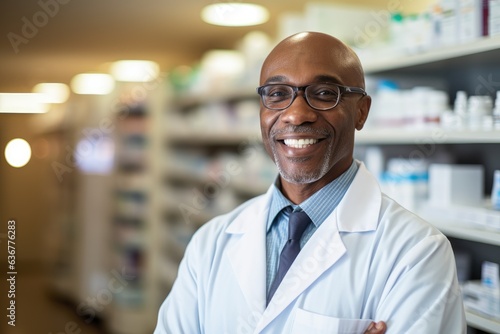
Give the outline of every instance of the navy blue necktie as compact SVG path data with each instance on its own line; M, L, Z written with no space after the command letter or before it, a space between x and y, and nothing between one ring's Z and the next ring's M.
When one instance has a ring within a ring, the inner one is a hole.
M312 222L305 212L301 211L299 212L292 212L289 217L288 240L282 250L279 261L279 266L278 271L268 293L267 303L268 305L281 282L283 278L300 251L300 240L307 226Z

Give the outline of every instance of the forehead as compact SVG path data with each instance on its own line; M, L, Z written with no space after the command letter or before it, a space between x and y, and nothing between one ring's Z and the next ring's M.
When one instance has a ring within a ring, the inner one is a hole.
M340 84L346 84L346 80L348 73L341 51L337 49L312 45L302 45L286 46L286 45L274 50L266 60L262 68L261 74L260 83L264 84L272 81L276 81L292 83L296 85L304 85L313 82L323 81L327 78Z

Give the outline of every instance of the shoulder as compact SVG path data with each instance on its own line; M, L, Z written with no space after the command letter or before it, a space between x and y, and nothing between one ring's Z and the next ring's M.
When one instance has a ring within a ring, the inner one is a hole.
M437 235L442 236L442 233L436 228L424 219L400 205L400 204L390 197L382 193L382 198L379 219L379 229L390 229L395 233L401 233L408 234L411 232L414 237L418 235L420 236Z
M447 268L448 264L444 263L453 260L453 252L449 240L436 228L431 224L419 216L403 207L391 198L383 194L378 226L375 236L375 244L382 246L379 250L384 249L388 258L395 263L406 263L407 266L415 265L420 261L432 259Z
M235 225L241 223L243 213L248 210L252 210L259 205L262 205L265 200L265 195L260 195L244 202L229 212L221 215L217 216L201 226L194 234L190 243L197 243L202 249L206 249L218 241L230 235L226 231Z

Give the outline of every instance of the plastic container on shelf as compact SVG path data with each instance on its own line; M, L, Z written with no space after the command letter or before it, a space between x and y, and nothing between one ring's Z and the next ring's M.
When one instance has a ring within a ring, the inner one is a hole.
M464 91L457 91L457 92L454 104L454 113L456 118L456 122L453 123L459 128L464 128L467 126L468 122L467 96L467 93Z
M493 36L500 35L500 0L489 0L489 8L488 27L488 31L490 36Z
M492 100L490 96L470 96L468 102L468 124L469 128L474 130L483 128L485 125L485 120L490 119L490 124L485 127L492 127L491 126L492 104L493 106Z
M495 105L494 109L492 113L492 120L494 129L500 129L500 91L497 91L496 94Z
M419 160L413 159L394 158L387 161L387 171L382 174L380 182L382 190L397 201L406 208L415 212L427 198L428 184L428 161L420 159Z
M492 198L492 205L495 210L500 210L500 170L495 170L494 173L494 177L492 191L491 200Z

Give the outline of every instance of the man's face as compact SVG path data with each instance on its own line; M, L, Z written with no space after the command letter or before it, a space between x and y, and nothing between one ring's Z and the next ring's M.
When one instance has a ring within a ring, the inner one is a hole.
M346 94L342 96L338 105L331 110L321 111L315 110L308 105L301 91L291 106L284 110L278 111L268 109L261 104L260 118L261 122L261 129L265 148L278 167L282 179L287 182L297 184L308 184L317 182L320 187L326 185L346 170L351 165L354 142L354 132L356 127L361 128L366 116L359 109L358 104L361 98L359 94ZM310 45L306 47L293 48L275 52L269 57L264 66L261 75L261 85L271 83L284 83L299 87L315 83L324 82L337 83L343 85L354 85L348 79L350 74L340 65L334 52L327 51L319 45ZM360 117L364 118L360 124Z

